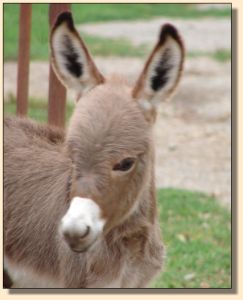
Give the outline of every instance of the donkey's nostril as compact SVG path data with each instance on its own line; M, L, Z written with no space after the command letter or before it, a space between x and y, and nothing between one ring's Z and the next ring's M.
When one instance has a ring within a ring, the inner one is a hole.
M82 225L84 226L80 226L77 228L67 228L62 231L64 232L62 232L65 238L68 242L74 241L76 242L85 239L90 233L90 226L86 225Z
M86 229L87 230L83 233L84 234L80 236L80 239L83 239L89 235L90 231L90 226L87 226Z
M90 235L92 230L90 226L86 225L78 227L80 228L79 229L78 231L76 227L75 229L77 230L72 230L75 228L69 228L69 230L65 229L62 233L65 240L71 249L76 252L81 252L85 251L90 244Z

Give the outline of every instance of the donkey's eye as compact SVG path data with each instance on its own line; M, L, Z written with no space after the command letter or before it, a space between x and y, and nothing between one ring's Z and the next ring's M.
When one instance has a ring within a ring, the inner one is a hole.
M135 162L135 158L126 158L124 159L118 163L113 166L113 170L116 171L127 171L133 166Z

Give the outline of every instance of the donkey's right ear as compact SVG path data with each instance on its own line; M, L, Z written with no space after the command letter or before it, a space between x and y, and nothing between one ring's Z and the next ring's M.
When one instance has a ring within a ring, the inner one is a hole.
M58 17L51 32L50 38L51 60L53 68L59 79L66 87L74 90L81 95L95 86L104 82L104 78L95 65L84 43L74 26L71 12L63 12Z

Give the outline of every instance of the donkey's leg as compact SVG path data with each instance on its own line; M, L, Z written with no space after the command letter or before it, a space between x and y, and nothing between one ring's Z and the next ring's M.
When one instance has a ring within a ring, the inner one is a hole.
M13 284L13 282L8 273L7 270L4 269L3 272L3 287L6 288L11 288Z

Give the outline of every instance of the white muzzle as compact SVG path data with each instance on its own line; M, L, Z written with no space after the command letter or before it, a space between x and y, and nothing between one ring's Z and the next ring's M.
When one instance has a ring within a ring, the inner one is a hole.
M96 240L102 233L105 224L105 220L101 218L101 211L99 206L91 199L78 197L74 197L71 202L70 206L67 212L61 220L60 231L66 241L71 249L76 252L83 252L87 250Z

